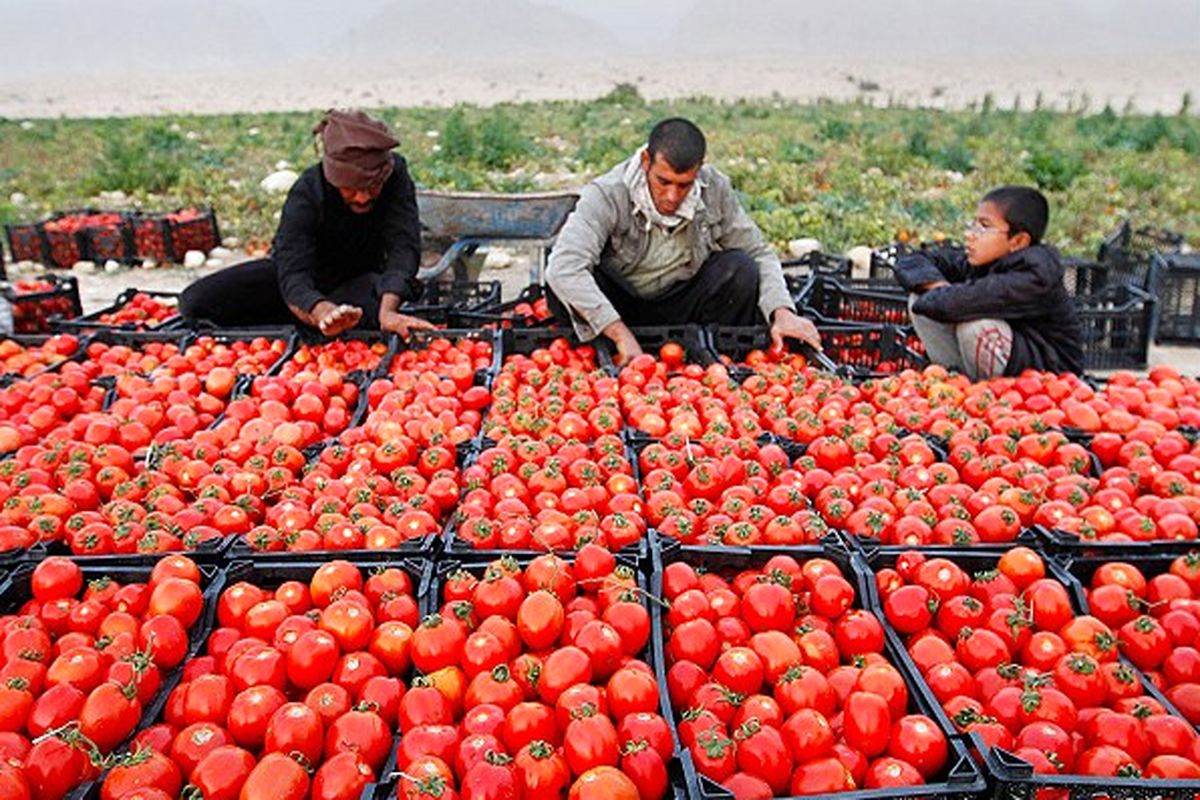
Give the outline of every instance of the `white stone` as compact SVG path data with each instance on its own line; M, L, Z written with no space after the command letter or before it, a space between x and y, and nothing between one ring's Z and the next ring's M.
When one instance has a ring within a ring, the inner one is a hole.
M189 131L185 134L185 138L189 141L195 141L199 140L200 136L199 132L193 131Z
M258 136L260 133L260 129L257 127L252 127L247 130L247 134L250 136Z
M224 266L223 260L216 258L208 258L204 263L204 267L214 268L218 268Z
M172 132L179 132L182 130L180 125L177 123L172 123L169 128Z
M24 130L31 130L34 126L34 122L27 120L25 120L20 123L20 127Z
M484 261L483 269L505 269L511 267L513 261L513 257L508 251L493 248L488 250L487 254Z
M431 151L435 153L440 152L442 148L440 144L435 144L431 146Z
M814 238L800 238L788 241L788 251L792 257L799 258L811 252L822 250L822 245L820 241Z
M152 258L144 259L141 265L141 269L157 269L160 265L158 261Z
M127 194L120 190L114 190L112 191L104 191L100 192L100 197L106 201L120 202L127 200Z
M280 193L287 192L292 186L298 178L298 174L294 171L290 169L281 169L270 174L260 181L260 188L269 193Z
M228 236L222 239L222 246L231 250L239 248L241 244L240 238L231 236Z
M84 273L91 273L96 271L96 264L91 261L77 261L72 267L72 271Z
M114 273L118 271L122 268L122 264L116 260L110 259L104 263L104 271L107 273Z
M215 259L226 259L232 256L232 251L228 248L222 246L220 247L216 247L209 251L209 257Z
M871 258L873 250L869 247L864 245L860 245L850 249L846 254L852 264L852 277L857 278L861 278L869 277L870 273Z
M961 183L964 179L964 175L960 172L955 170L950 170L946 172L946 177L949 182L953 184Z
M274 167L276 171L284 170L288 170L292 168L292 164L288 160L284 159L281 159L276 162Z
M236 190L241 188L243 183L241 179L232 178L227 181L227 185L231 188Z
M206 260L206 256L202 251L196 250L189 250L185 255L183 261L183 265L188 268L198 268L204 265Z
M37 265L32 260L22 260L11 265L12 269L18 272L29 272L34 270Z
M426 137L434 139L439 138L440 134L440 131L431 129L425 132Z
M22 205L26 202L27 198L25 194L21 192L12 192L9 199L11 204L18 205Z

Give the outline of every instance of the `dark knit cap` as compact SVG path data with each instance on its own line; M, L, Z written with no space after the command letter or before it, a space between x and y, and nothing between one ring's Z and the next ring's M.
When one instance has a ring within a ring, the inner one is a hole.
M370 117L362 111L329 110L312 132L321 137L324 152L322 162L324 175L329 182L339 188L363 189L381 185L392 174L393 162L390 151L399 144L385 124Z

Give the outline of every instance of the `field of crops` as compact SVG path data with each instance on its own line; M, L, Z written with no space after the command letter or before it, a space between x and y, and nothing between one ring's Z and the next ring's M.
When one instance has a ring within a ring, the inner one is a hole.
M646 103L630 86L591 102L549 102L479 107L385 109L378 113L395 128L419 185L440 189L524 191L578 186L620 160L640 145L653 121L676 114L697 120L710 138L710 160L732 176L757 222L779 247L794 237L816 236L830 251L912 237L956 236L973 204L986 188L1004 182L1034 182L1048 192L1054 208L1050 239L1068 252L1089 253L1122 216L1184 232L1195 244L1200 238L1200 122L1184 96L1179 115L1141 116L1107 108L1062 113L1035 109L1036 98L1027 98L1024 109L998 108L986 99L975 109L949 112L843 104L802 105L783 101L719 102L704 98ZM258 183L283 160L300 169L315 159L310 132L316 113L288 113L30 121L0 120L0 222L25 221L55 208L114 205L99 193L122 191L134 202L157 208L212 202L228 236L264 239L272 234L284 196L264 193Z

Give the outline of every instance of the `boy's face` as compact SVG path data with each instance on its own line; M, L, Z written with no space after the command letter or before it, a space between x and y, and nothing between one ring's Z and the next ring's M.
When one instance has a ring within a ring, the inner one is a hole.
M965 242L969 265L974 266L982 266L993 262L1008 254L1029 246L1030 238L1027 233L1021 232L1013 235L1000 209L993 203L985 201L978 205L974 221L965 231Z

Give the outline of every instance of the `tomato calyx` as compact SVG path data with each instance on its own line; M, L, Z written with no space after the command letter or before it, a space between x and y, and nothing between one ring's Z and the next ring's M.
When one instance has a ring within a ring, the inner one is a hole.
M762 730L762 724L757 717L751 716L734 732L734 739L737 741L743 741L752 737Z
M736 745L734 741L719 733L713 728L700 733L695 742L709 758L716 759L722 758L728 750Z
M505 766L509 764L513 761L512 757L494 750L490 749L485 754L484 761L489 764L495 766Z

